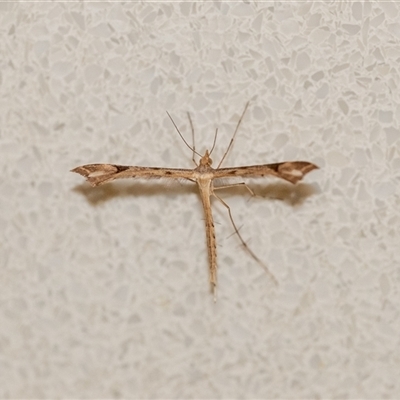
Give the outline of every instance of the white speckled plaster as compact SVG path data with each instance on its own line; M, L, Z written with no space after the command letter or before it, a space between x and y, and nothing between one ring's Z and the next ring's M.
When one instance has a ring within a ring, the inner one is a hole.
M392 2L317 2L97 3L0 3L0 130L0 398L52 398L245 399L398 398L400 391L400 143L400 4ZM242 250L222 205L215 203L219 260L219 299L215 305L209 293L203 214L193 185L135 181L118 182L94 189L68 170L85 163L104 162L149 166L191 167L191 154L179 138L164 111L169 111L190 141L187 110L193 115L199 152L211 147L214 129L221 128L214 159L221 157L247 100L252 102L226 166L304 159L317 163L322 169L309 174L297 188L268 178L248 182L261 197L251 198L241 189L223 193L245 238L255 252L275 274L280 284L275 289L260 266Z

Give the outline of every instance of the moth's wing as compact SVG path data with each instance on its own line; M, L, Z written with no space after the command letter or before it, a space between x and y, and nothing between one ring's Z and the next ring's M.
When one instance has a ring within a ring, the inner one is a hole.
M315 164L303 161L295 161L291 162L286 162L270 164L240 167L224 168L216 169L214 173L214 178L243 177L254 177L273 176L284 179L294 184L301 180L308 172L319 168Z
M193 170L160 168L150 167L126 166L107 164L90 164L77 167L71 170L71 171L79 174L85 177L92 186L97 186L117 179L128 178L169 178L178 179L180 178L189 179L193 173Z

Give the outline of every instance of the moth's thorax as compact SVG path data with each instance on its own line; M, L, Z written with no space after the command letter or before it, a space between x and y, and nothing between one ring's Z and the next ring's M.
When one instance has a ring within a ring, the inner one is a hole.
M214 170L213 168L208 166L208 167L203 166L199 165L194 171L193 178L197 181L209 181L213 179L214 175Z
M212 187L212 182L213 174L209 172L207 173L196 173L196 175L195 179L199 187L202 191L204 191L210 195L209 191Z
M200 165L193 170L201 174L204 174L208 172L212 173L214 170L211 166L207 164L205 165L200 164Z

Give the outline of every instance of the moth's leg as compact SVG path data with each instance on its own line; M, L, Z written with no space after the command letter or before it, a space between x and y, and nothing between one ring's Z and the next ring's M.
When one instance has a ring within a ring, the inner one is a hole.
M224 189L239 186L243 186L248 190L251 195L251 196L255 197L256 195L252 189L244 182L239 182L241 183L236 183L220 186L214 186L213 189L215 190L220 189Z
M252 258L260 264L269 276L274 283L274 284L278 285L277 279L275 277L270 271L266 265L259 259L249 247L241 235L233 219L233 218L230 207L229 206L223 199L213 192L212 191L212 195L216 198L227 208L229 217L235 232L239 238L246 251L250 254ZM215 188L213 189L219 189L217 188L213 187Z
M198 164L195 159L195 135L193 123L189 112L187 112L187 114L189 122L191 128L192 138L192 160L197 167L198 165Z
M238 131L240 125L248 107L250 101L249 100L246 104L244 109L235 129L234 133L226 150L222 158L217 167L217 170L221 166L223 162L230 150L232 146L236 135Z

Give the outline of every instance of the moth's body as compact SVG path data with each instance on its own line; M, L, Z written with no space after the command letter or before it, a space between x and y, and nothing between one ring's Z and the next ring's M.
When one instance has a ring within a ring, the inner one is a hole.
M215 230L211 206L211 196L213 193L213 183L214 169L211 167L212 161L207 150L205 154L200 160L199 166L195 168L194 178L196 181L199 191L203 207L205 219L206 232L209 266L209 279L212 291L214 295L214 299L216 299L217 275L217 260L216 243Z
M230 208L214 191L223 187L214 187L213 180L221 178L242 177L252 177L273 176L284 179L294 184L301 180L305 174L318 167L312 163L301 161L227 168L219 168L230 148L246 109L247 105L240 119L230 144L217 168L212 168L212 161L208 149L201 158L196 168L192 169L163 168L115 165L111 164L91 164L78 167L71 171L83 175L92 186L96 186L122 178L157 178L184 179L197 183L205 217L206 233L211 289L216 300L217 274L217 257L215 231L210 198L214 195L228 210L230 219L240 240L246 249L258 262L262 263L249 248L241 236L232 218ZM265 266L264 267L276 283L275 279ZM243 182L238 185L245 185ZM196 150L192 149L194 154Z

